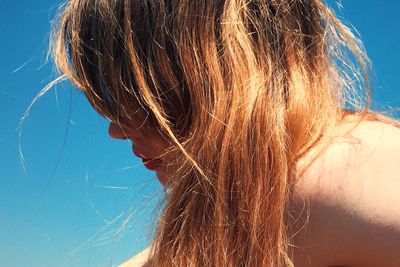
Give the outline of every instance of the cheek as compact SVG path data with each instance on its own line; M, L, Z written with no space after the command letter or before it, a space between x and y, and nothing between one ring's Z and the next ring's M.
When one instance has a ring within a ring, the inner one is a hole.
M155 152L160 155L164 154L167 148L162 142L154 142L150 145L152 146L152 150Z
M157 139L153 138L155 139L149 140L149 141L151 148L152 146L153 151L159 155L165 156L166 151L168 151L169 145L166 141L159 138Z

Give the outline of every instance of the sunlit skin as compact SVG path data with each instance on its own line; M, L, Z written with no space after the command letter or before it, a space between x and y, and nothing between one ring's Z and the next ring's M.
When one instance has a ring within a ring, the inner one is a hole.
M153 169L156 173L158 179L162 185L165 185L167 181L167 170L166 160L163 154L166 150L168 146L168 142L154 130L148 129L145 130L141 129L136 129L132 127L128 128L122 127L115 123L111 122L108 130L110 137L117 139L125 140L127 139L132 142L132 152L137 156L143 158L148 159L159 162L161 159L161 164L157 165L157 169Z

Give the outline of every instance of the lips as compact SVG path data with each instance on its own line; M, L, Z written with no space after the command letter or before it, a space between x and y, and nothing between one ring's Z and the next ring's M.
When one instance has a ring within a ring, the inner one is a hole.
M138 157L141 158L143 163L145 167L151 170L155 170L159 168L161 166L162 162L162 160L160 159L153 159L145 157L144 155L139 152L132 146L133 153Z

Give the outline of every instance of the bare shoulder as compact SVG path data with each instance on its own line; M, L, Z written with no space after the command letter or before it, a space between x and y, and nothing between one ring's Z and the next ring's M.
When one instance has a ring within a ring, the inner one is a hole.
M357 125L350 123L345 123L337 127L328 146L316 158L300 178L295 190L298 211L300 203L306 203L298 200L309 200L310 212L307 216L307 227L303 227L296 239L297 245L303 248L307 247L306 250L297 250L297 260L304 262L295 266L309 266L311 260L317 265L371 266L400 266L400 199L400 129L385 123L379 122L365 121ZM307 257L302 256L307 251Z
M121 267L148 267L148 262L150 251L150 247L147 248L130 259L124 263L118 266Z
M326 201L331 201L335 203L345 201L347 205L351 204L356 206L371 201L377 205L381 205L383 199L398 198L400 182L400 129L391 125L380 122L365 121L356 126L352 123L348 123L338 126L326 148L319 154L314 162L309 166L304 175L299 181L301 190L314 199L320 199ZM368 217L370 210L364 215ZM400 218L398 213L396 218Z

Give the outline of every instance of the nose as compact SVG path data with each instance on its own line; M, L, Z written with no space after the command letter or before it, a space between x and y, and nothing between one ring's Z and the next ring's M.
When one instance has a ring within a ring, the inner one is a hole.
M115 123L111 122L109 126L108 132L110 136L111 137L117 139L127 139L127 135L125 131L121 128L121 126Z

